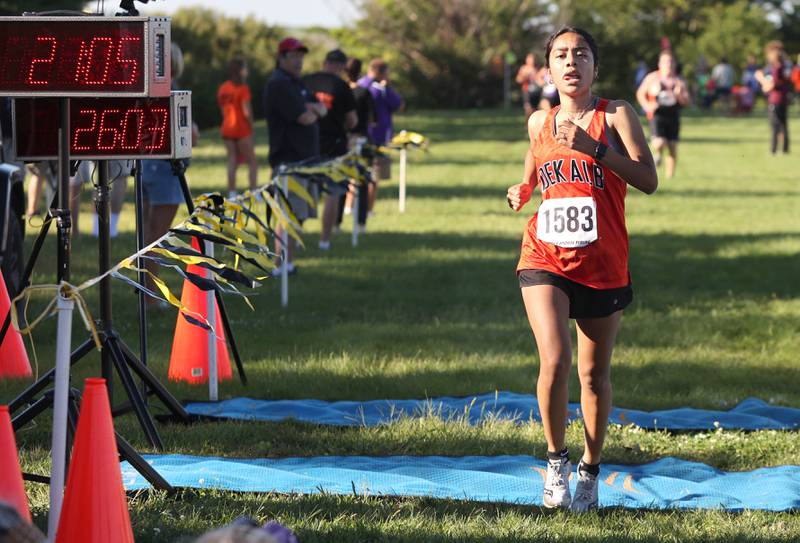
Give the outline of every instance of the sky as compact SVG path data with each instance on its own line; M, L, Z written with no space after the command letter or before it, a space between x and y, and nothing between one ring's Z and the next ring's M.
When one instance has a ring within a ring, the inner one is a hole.
M152 0L146 4L136 3L137 7L142 15L148 15L160 12L168 14L182 8L195 6L210 8L225 12L228 16L241 17L252 15L268 23L288 27L302 27L313 26L336 27L345 25L356 19L356 11L353 0ZM117 3L112 0L106 0L106 6Z

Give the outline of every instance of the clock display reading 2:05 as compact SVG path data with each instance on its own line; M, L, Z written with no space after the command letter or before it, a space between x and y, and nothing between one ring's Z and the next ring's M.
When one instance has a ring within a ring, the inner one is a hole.
M23 21L18 19L13 21L0 21L0 88L5 93L22 92L90 92L95 93L114 92L137 93L145 89L145 45L144 24L140 22L125 23L117 20L85 22L77 21L54 22L37 20Z

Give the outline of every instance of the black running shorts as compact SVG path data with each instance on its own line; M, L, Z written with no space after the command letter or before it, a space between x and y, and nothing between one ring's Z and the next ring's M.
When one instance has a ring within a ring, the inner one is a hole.
M557 287L565 293L569 299L570 308L568 316L572 319L595 318L606 317L627 307L633 301L633 290L630 284L624 287L609 289L595 289L570 280L557 274L542 269L527 269L519 271L518 277L521 288L539 285L549 285Z
M676 142L679 140L680 124L680 118L678 114L660 115L656 114L651 121L651 135L655 138L662 138L669 142Z

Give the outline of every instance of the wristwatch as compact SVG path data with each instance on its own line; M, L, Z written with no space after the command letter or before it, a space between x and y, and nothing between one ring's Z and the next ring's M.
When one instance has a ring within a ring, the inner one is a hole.
M594 153L594 158L596 162L601 162L605 155L608 149L607 145L601 142L598 142L595 148Z

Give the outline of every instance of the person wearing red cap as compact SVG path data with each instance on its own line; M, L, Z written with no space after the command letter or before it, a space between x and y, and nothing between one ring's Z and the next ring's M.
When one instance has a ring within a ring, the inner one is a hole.
M269 161L274 173L281 165L299 162L320 156L318 121L327 114L327 108L310 93L300 78L302 72L304 58L309 49L300 41L290 37L281 41L278 48L277 65L267 82L264 94L264 103L269 135ZM306 219L316 217L316 205L312 205L297 196L290 195L289 200L295 215L301 223ZM290 274L295 271L293 260L293 243L286 248L286 259L280 266L286 265ZM316 187L298 178L316 201ZM276 252L280 253L282 248L280 244L281 232L279 228L276 245Z

